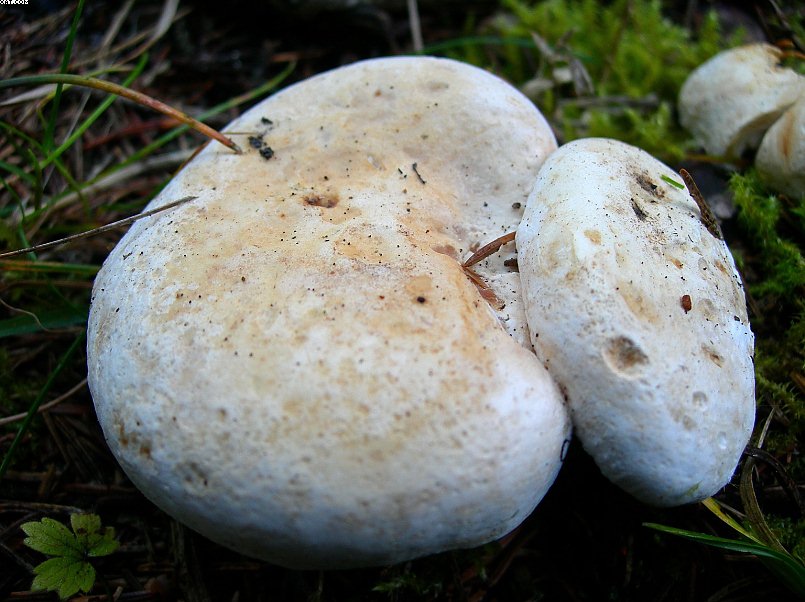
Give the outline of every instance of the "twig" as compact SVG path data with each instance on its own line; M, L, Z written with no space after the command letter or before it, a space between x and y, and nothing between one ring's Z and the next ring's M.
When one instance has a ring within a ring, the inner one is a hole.
M103 226L84 232L46 243L0 254L0 258L4 258L43 250L88 237L131 224L132 223L141 219L175 207L198 198L195 196L187 196L178 200L157 208L107 224Z
M687 187L690 195L697 205L700 211L700 221L714 237L720 240L724 238L720 227L715 216L702 195L690 174L684 169L680 169L679 172Z
M82 509L74 506L53 504L49 503L20 501L4 501L0 503L0 513L13 512L22 512L29 513L33 512L45 514L68 514L81 513Z
M2 299L0 299L0 304L10 311L23 314L28 316L33 319L43 332L53 332L47 328L43 325L38 317L35 313L12 306Z
M474 252L472 256L465 261L462 265L462 267L467 268L479 262L498 251L502 246L514 240L517 233L513 231L506 234L481 247L481 248Z
M422 52L424 47L417 0L407 0L407 6L410 26L414 51L418 53Z
M73 395L87 384L87 379L85 378L63 394L44 404L38 408L38 413L41 413L55 406ZM1 418L0 419L0 426L12 423L16 421L24 419L27 415L27 412L17 414Z
M4 544L0 542L0 552L2 552L8 556L16 563L22 568L32 574L34 567L25 561L22 557L17 554L10 548Z

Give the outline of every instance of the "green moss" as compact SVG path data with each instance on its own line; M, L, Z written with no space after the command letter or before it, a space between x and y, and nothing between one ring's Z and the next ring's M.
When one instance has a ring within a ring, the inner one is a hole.
M688 29L666 18L660 1L635 2L618 0L606 6L594 0L548 0L544 1L506 0L502 3L508 12L493 20L489 31L499 43L480 56L477 46L469 45L451 56L487 67L491 64L506 78L521 86L528 81L539 82L539 91L531 96L558 128L563 142L586 136L612 137L638 146L667 162L678 161L693 145L689 137L674 120L674 109L678 92L689 72L722 49L739 43L742 33L724 40L715 13L708 14L694 37ZM582 65L593 83L594 92L582 99L573 98L577 91L573 81L567 81L567 71ZM532 40L532 31L544 39L556 55L550 60L537 50Z
M764 186L753 169L743 173L732 174L730 185L738 210L738 221L746 246L742 249L740 265L747 281L753 328L756 334L756 369L758 402L775 407L782 415L781 420L786 427L772 429L768 441L770 451L784 456L794 450L799 442L805 440L805 325L805 237L805 198L790 200L774 194ZM788 468L797 480L805 479L805 461L794 456Z
M795 520L788 518L768 518L768 524L778 538L784 547L805 564L805 518L799 520Z

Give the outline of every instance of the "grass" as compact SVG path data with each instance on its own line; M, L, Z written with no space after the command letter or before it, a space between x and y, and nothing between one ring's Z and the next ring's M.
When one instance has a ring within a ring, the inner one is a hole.
M575 443L557 482L534 514L510 537L474 550L452 552L387 568L325 573L288 571L247 559L194 535L151 506L128 484L103 443L86 389L80 385L87 372L82 342L93 276L121 233L111 229L79 242L0 261L0 418L23 412L23 421L0 422L0 562L13 568L0 576L0 597L29 588L32 566L43 559L24 549L20 524L47 515L63 521L78 510L97 514L118 533L121 549L98 563L98 592L122 590L152 600L160 587L189 600L245 599L330 600L498 600L791 599L784 583L754 558L685 541L644 527L646 522L719 540L736 534L702 505L665 511L644 507L612 487ZM698 149L675 121L675 94L690 69L746 34L724 34L717 19L705 12L695 28L680 25L685 16L660 3L617 0L602 7L590 0L503 1L498 10L468 8L460 18L422 9L427 50L490 68L525 90L544 111L563 141L592 135L616 137L644 148L673 166L687 165ZM243 106L288 82L353 58L392 51L376 40L373 47L350 46L367 36L326 37L312 24L271 24L271 13L257 13L225 32L198 12L186 15L172 2L141 2L112 14L79 5L13 29L22 37L13 63L0 67L3 81L45 73L98 78L146 93L220 128ZM0 251L30 246L91 230L138 213L200 142L179 122L97 92L51 87L14 89L28 99L0 109ZM733 172L723 186L733 197L738 214L722 225L748 285L752 326L757 336L758 428L751 445L766 452L742 465L734 483L717 496L720 509L748 533L767 532L801 562L805 551L803 515L785 491L805 483L801 444L805 439L805 266L805 200L775 196L750 169ZM801 37L795 13L767 14L762 19L780 37ZM69 391L73 393L41 414L37 408ZM229 57L237 50L243 64L236 71ZM271 51L260 44L275 39Z

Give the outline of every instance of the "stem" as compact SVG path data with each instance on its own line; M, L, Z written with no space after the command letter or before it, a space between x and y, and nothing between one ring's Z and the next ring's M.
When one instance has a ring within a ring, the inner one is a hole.
M186 114L147 95L111 82L91 77L72 74L45 74L13 78L0 81L0 89L23 85L56 84L67 84L92 88L120 96L147 107L151 108L190 126L205 135L218 141L239 154L242 150L234 142L214 129L198 121Z

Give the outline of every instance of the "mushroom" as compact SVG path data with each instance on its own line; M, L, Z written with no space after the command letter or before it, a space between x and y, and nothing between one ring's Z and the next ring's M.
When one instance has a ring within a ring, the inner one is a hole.
M643 151L612 139L581 139L565 145L551 155L540 170L516 237L525 308L536 353L567 395L575 432L606 477L642 501L659 506L679 505L707 498L728 482L752 431L754 415L753 336L749 325L740 277L717 225L704 214L673 171Z
M290 568L338 568L388 564L449 549L475 546L502 536L518 525L543 497L559 470L571 427L560 391L529 347L517 275L497 255L478 265L476 281L468 278L460 262L477 246L517 226L537 169L557 144L539 111L513 87L485 71L449 60L419 57L378 59L353 64L299 83L256 105L226 129L248 134L249 150L241 156L211 144L189 163L148 207L154 208L190 194L194 201L137 222L109 255L96 279L88 328L89 385L108 445L134 484L160 508L209 538L244 553ZM503 307L498 312L488 302L490 288Z
M796 103L783 114L764 136L755 160L759 175L768 183L783 193L796 197L805 195L805 94L803 94Z
M685 82L680 92L678 104L681 124L692 133L709 154L732 159L739 158L746 149L756 149L764 133L780 116L783 112L805 93L805 78L780 64L784 52L772 45L761 43L746 45L721 52L694 70Z

